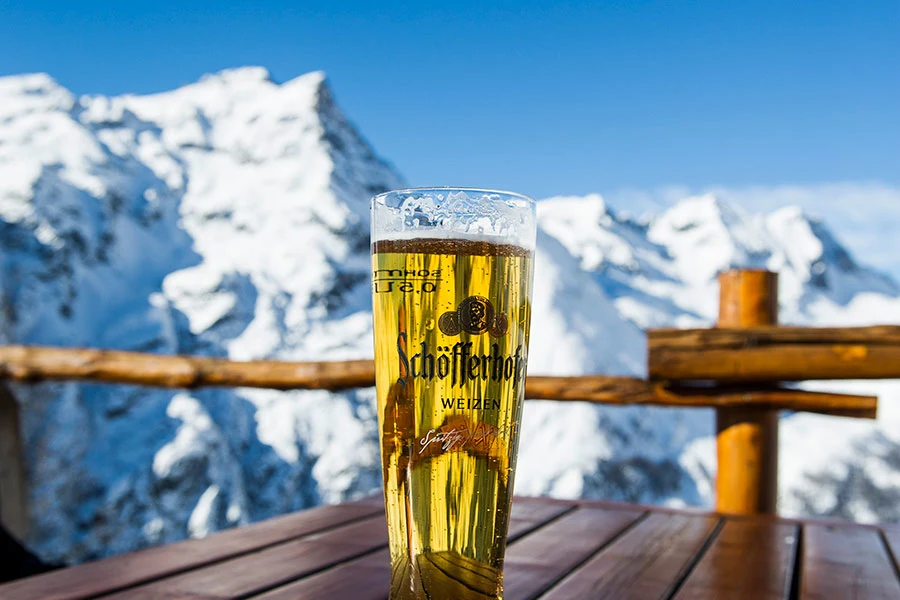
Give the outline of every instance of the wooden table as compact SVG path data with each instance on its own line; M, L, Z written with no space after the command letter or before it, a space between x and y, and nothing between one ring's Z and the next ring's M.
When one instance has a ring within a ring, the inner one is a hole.
M611 598L616 599L781 599L900 598L897 558L900 554L900 528L739 517L599 502L519 498L515 499L505 571L505 593L508 600L540 597L547 600ZM383 510L379 498L317 508L195 540L141 551L0 586L2 600L104 598L147 600L249 598L272 600L325 598L359 600L386 598L389 573Z

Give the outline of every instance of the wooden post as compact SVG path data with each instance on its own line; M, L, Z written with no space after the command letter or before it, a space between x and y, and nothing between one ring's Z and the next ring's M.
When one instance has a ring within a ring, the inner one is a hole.
M10 391L0 381L0 521L8 531L20 540L24 538L28 528L27 498L18 404Z
M778 433L778 414L776 410L760 408L721 408L716 411L717 453L716 508L719 512L735 514L775 514L777 497ZM720 274L720 304L718 328L732 328L777 324L778 300L777 274L763 270L734 270Z

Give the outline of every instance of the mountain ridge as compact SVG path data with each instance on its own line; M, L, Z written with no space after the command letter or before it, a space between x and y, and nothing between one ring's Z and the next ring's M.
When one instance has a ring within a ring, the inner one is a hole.
M263 68L223 71L173 91L141 96L74 96L45 75L0 78L0 300L0 342L90 346L247 359L333 360L372 356L368 200L373 193L406 185L401 175L371 147L338 106L321 71L277 84ZM13 387L21 404L34 520L29 542L48 560L81 561L222 529L324 502L334 502L373 492L381 481L373 390L340 393L233 389L175 391L68 384ZM768 267L782 272L782 313L786 322L848 325L878 316L900 320L897 283L857 262L824 225L788 209L764 215L753 215L713 197L690 198L645 220L628 216L594 195L539 201L530 373L571 375L589 372L643 375L646 326L704 326L714 319L717 296L715 274L731 266ZM516 492L684 504L710 503L712 412L533 401L526 404ZM826 458L790 456L782 467L782 504L789 514L840 514L872 519L895 515L884 498L900 498L893 482L896 414L889 407L876 425L798 414L781 420L784 431L829 447ZM888 401L897 392L888 382L880 388Z

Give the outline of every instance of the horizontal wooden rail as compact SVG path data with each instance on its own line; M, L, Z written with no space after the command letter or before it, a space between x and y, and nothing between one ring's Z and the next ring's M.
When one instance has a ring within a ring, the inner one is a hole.
M568 400L593 402L616 405L648 405L691 408L710 407L748 407L811 412L824 414L862 418L875 418L877 410L877 397L816 392L779 387L763 388L753 388L732 386L698 386L676 385L665 382L652 382L637 378L596 376L558 377L529 376L526 381L526 399Z
M319 389L340 390L375 385L374 361L364 360L333 362L291 362L269 361L234 362L226 359L190 356L174 356L105 350L25 346L0 346L0 379L7 378L22 382L37 382L47 380L77 380L174 388L191 388L211 386L246 387L277 389ZM876 397L812 392L801 390L764 387L760 389L729 387L672 386L664 382L650 382L639 378L595 376L563 377L528 376L526 383L525 398L537 399L584 401L620 405L649 405L679 407L763 406L778 410L803 411L864 418L875 418L877 402Z
M648 368L650 378L656 380L703 380L753 382L834 379L887 379L900 378L900 326L884 326L853 328L820 328L761 326L736 329L699 329L685 330L665 329L648 331Z
M372 360L359 360L332 362L231 361L227 359L179 355L165 355L107 350L10 345L0 347L0 377L23 382L35 382L43 380L87 380L100 383L120 383L172 388L225 387L248 387L286 390L291 389L321 389L340 390L374 385L374 366Z

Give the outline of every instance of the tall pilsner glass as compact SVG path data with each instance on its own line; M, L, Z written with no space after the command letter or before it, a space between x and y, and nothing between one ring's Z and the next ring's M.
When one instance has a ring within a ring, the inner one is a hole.
M517 194L489 190L437 188L392 191L372 198L373 300L377 391L385 499L391 554L391 599L494 599L503 597L502 576L526 373L536 228L534 200Z

